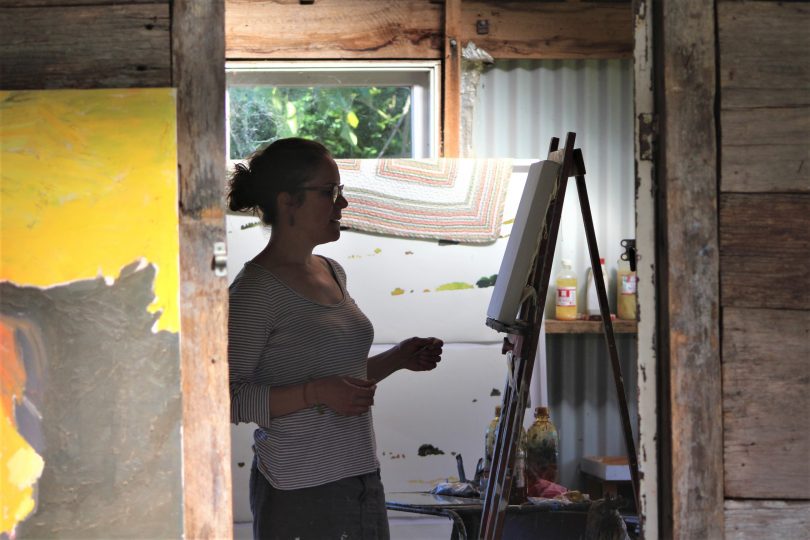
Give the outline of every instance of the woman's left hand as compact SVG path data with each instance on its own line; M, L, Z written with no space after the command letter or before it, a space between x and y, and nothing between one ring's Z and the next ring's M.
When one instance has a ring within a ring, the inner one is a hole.
M417 337L412 337L398 344L396 354L400 355L401 367L407 369L414 371L428 371L434 369L441 360L443 341L434 337L423 338Z

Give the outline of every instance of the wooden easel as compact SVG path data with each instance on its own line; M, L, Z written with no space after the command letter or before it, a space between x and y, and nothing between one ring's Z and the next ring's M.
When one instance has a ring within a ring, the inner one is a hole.
M504 340L503 352L507 357L508 371L502 406L502 411L498 425L489 483L485 494L479 538L489 540L499 539L502 533L511 486L516 444L525 411L545 304L568 178L575 177L604 330L611 361L614 380L619 401L626 448L637 511L639 508L639 480L638 465L624 385L609 309L585 181L585 169L581 151L574 148L575 134L568 132L564 148L558 149L560 139L552 138L547 159L561 165L547 210L537 253L527 284L533 293L521 304L516 324L507 325L488 318L487 325L508 335Z

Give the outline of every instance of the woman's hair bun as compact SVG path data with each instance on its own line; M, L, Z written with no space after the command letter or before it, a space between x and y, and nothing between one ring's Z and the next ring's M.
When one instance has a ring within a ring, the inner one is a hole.
M257 194L254 186L255 176L251 171L248 166L242 163L237 163L233 172L230 177L228 199L228 206L231 211L245 211L257 209L260 202L257 198Z
M325 146L315 141L298 138L287 138L277 140L256 152L248 159L247 164L238 163L230 177L227 199L229 210L237 212L252 211L255 215L260 215L263 222L272 226L277 213L276 195L283 192L293 193L298 192L300 201L300 188L316 174L324 159L331 157Z

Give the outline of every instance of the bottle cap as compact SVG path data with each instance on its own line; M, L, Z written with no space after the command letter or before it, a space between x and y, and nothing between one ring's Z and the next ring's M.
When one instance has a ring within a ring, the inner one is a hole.
M543 406L539 407L536 407L535 412L535 416L536 418L545 417L543 416L548 417L548 408Z
M572 267L572 263L571 259L563 258L561 261L562 266L567 267Z

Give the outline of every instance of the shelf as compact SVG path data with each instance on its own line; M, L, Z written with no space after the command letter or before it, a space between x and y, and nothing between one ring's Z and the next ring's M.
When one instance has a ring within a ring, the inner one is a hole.
M551 319L545 319L545 328L546 334L583 334L594 333L599 334L603 333L603 326L602 321L590 321L586 320L568 321L562 321ZM612 321L614 334L632 334L637 333L637 321L616 319Z

